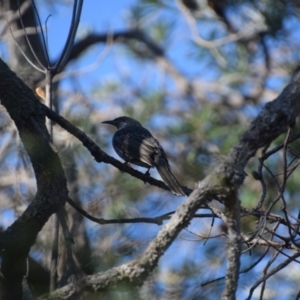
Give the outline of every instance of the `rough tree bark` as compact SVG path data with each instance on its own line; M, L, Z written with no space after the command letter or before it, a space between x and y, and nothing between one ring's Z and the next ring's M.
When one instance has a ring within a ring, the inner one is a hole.
M1 281L1 296L5 299L21 299L22 295L22 281L23 277L26 272L26 261L30 248L34 243L37 235L52 214L58 211L61 206L63 206L68 196L68 192L64 172L61 163L48 134L45 124L45 115L39 102L32 92L7 66L4 62L0 61L0 79L1 83L0 92L1 103L4 105L17 128L21 139L31 161L35 173L37 184L37 191L36 196L20 218L15 221L0 237L0 248L3 252L3 257L1 269L4 280Z

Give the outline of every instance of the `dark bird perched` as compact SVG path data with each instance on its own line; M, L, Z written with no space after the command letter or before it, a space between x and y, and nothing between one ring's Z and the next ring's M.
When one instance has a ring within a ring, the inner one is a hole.
M131 163L143 167L148 168L146 174L150 174L149 169L155 166L163 180L174 194L179 195L185 195L183 189L171 171L166 154L159 143L146 128L145 128L137 121L129 117L123 116L110 121L104 121L103 123L114 125L118 129L113 137L113 146L117 154L127 163Z

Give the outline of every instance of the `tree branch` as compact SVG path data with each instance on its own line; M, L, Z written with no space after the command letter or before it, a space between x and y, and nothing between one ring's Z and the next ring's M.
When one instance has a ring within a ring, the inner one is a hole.
M28 253L31 247L34 243L37 235L52 214L57 211L63 206L68 196L65 176L58 156L52 144L45 125L45 116L42 108L33 93L7 66L0 58L0 98L2 103L15 123L22 141L30 159L34 170L37 182L37 192L34 199L21 216L9 227L0 236L0 249L4 250L1 271L6 280L2 282L1 292L4 299L20 299L22 295L22 280L25 273L25 264Z

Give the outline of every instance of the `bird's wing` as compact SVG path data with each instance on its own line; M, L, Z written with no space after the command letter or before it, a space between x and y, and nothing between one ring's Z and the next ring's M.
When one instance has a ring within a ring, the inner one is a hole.
M154 166L154 161L155 157L159 152L161 148L157 140L153 138L151 134L145 134L145 132L130 132L130 134L127 133L115 135L114 140L114 144L118 146L123 152L127 157L128 161L137 164L140 162L148 166Z

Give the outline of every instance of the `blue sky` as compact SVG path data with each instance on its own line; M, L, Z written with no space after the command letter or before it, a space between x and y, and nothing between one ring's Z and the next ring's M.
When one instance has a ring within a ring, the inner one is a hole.
M107 2L103 1L89 0L84 2L78 34L82 34L89 29L99 32L105 32L108 30L119 30L124 29L125 25L124 20L126 17L126 8L128 8L136 1L130 0L121 1L121 0ZM39 4L38 8L43 25L49 15L52 14L48 22L48 30L51 58L56 58L59 54L66 39L68 32L71 18L72 6L70 5L62 5L48 6Z

